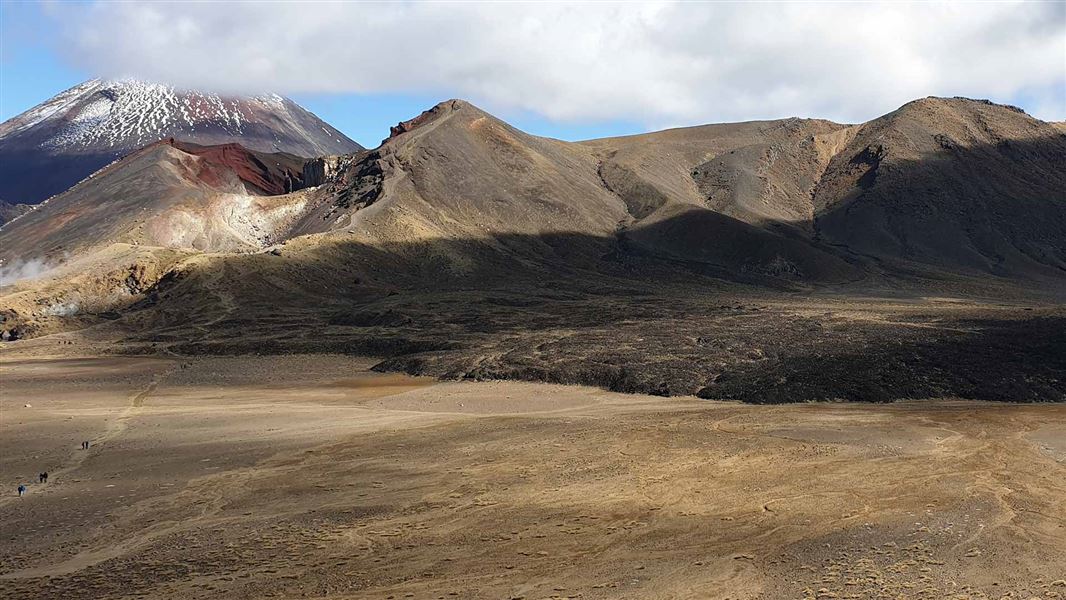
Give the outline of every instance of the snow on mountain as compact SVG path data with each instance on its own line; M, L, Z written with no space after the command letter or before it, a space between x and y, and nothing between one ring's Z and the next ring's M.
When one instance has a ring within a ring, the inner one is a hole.
M172 138L207 145L235 142L250 149L265 152L285 152L306 157L352 153L361 149L359 145L291 100L274 94L236 97L190 90L179 90L170 86L128 79L116 80L92 80L76 86L9 120L0 125L0 197L20 202L35 203L64 190L102 166L132 151L164 138Z

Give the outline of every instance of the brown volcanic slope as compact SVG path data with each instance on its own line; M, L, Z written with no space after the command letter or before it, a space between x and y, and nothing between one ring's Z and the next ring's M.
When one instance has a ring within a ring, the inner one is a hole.
M214 251L251 250L280 235L277 230L299 213L299 201L288 202L288 198L266 198L303 188L303 159L292 155L257 153L237 145L203 146L166 140L144 148L44 204L0 230L0 258L7 262L41 259L52 261L87 254L90 250L118 243Z
M804 225L813 215L811 192L832 156L854 128L822 120L786 119L782 120L699 126L625 137L589 141L583 144L594 149L603 161L601 173L606 184L643 213L670 201L708 208L753 224L771 221Z
M775 401L841 398L863 400L950 395L1013 400L1064 400L1066 318L1059 303L1028 312L978 303L882 302L869 295L945 296L974 295L1029 302L1066 290L1062 256L1066 243L1062 130L1005 107L968 100L926 99L860 127L798 119L698 127L574 144L530 136L461 101L447 101L402 125L377 149L322 162L326 184L290 195L252 197L230 162L220 180L200 175L224 150L195 155L165 144L120 162L104 175L121 214L147 213L115 231L114 220L91 206L104 193L85 183L58 200L82 209L33 213L0 230L5 256L27 261L62 246L77 263L104 241L222 252L280 246L254 254L168 255L174 266L152 272L111 310L136 307L94 333L136 348L166 347L182 353L336 351L387 357L382 367L450 377L500 377L597 384L617 390ZM82 313L70 317L63 289L26 283L5 297L6 329L29 337L93 322ZM160 200L160 189L176 189L193 201ZM804 300L793 293L836 294L831 301Z
M226 97L204 92L175 90L171 87L132 80L107 81L92 80L74 87L0 125L0 196L9 202L34 204L62 192L105 165L148 144L170 137L205 145L238 143L252 150L269 153L283 152L308 157L342 154L358 151L362 147L289 99L274 95L247 97Z
M0 228L0 278L6 287L0 321L7 321L6 338L50 331L52 327L81 327L103 318L110 319L135 302L178 263L199 252L248 252L284 238L302 213L309 196L304 192L284 193L303 188L305 159L282 153L253 152L238 145L200 146L169 139L147 146Z
M1066 137L1060 127L1034 119L1019 110L968 99L926 99L909 103L896 111L859 127L849 144L833 158L813 197L817 217L814 225L822 240L848 247L849 251L885 259L916 261L955 270L989 273L1005 277L1034 276L1062 277L1066 270Z
M293 242L291 252L355 245L395 249L438 242L451 247L435 256L434 273L463 276L485 259L517 261L528 267L596 268L604 256L622 248L727 278L763 277L832 284L856 279L875 265L903 263L928 269L1032 278L1059 278L1064 269L1066 135L1060 129L1007 107L960 99L925 99L863 126L844 126L825 121L796 119L696 127L574 144L530 136L462 101L448 101L398 127L380 148L334 162L337 172L311 200L289 209L296 221L291 230L260 238L276 241L305 234L327 234ZM273 196L302 186L302 166L296 157L250 153L236 146L203 147L170 141L182 154L204 157L203 165L221 165L250 193ZM172 195L141 184L141 195L114 194L101 189L161 158L154 155L124 161L73 196L87 199L105 194L145 213L147 200ZM32 258L61 247L40 234L20 235L5 229L5 255ZM227 191L225 182L208 172L177 177L190 190ZM188 240L161 230L138 243L181 246ZM107 240L77 220L71 222L71 235ZM56 222L46 210L22 226ZM203 250L228 250L224 245L200 242L187 245ZM566 246L545 244L546 236L567 236Z
M513 128L465 102L449 100L421 116L415 129L394 135L379 148L353 161L325 191L329 199L304 222L304 232L326 232L325 236L291 242L289 251L313 255L339 247L367 246L387 249L422 277L476 281L497 276L501 262L524 269L567 268L594 263L613 244L614 232L628 216L622 202L602 186L596 173L597 160L580 146L531 136ZM566 236L570 241L558 247L546 242L545 236Z
M913 262L953 271L988 273L1006 277L1062 277L1066 266L1066 140L1061 124L1044 123L1014 108L968 99L926 98L861 126L843 126L821 121L797 120L707 126L587 142L607 157L604 173L621 173L638 183L639 196L680 200L779 231L792 228L865 259Z
M337 243L395 247L433 245L433 270L429 275L471 278L480 265L489 265L483 277L497 277L498 261L517 261L525 267L559 269L598 269L603 257L617 251L620 245L664 260L692 263L707 271L729 277L766 274L795 275L811 281L842 281L859 276L856 269L827 250L793 234L777 235L699 202L697 193L681 194L685 181L669 178L650 166L657 176L646 178L609 158L621 153L592 144L572 144L526 135L463 101L448 101L396 130L393 137L379 148L353 162L333 185L334 201L321 207L304 231L333 231L327 238ZM749 142L764 135L793 139L801 137L789 123L738 127L732 134ZM678 154L659 148L654 154L674 162L677 178L687 177L690 168ZM692 144L689 153L699 161L708 153ZM627 141L606 140L603 144L624 147ZM816 132L829 127L823 122L811 122ZM718 143L725 148L742 143L733 140ZM704 135L715 140L713 131Z
M965 99L925 99L863 126L842 126L825 121L796 119L698 127L571 144L527 136L462 101L444 103L402 127L379 149L354 162L337 185L337 200L307 230L349 229L361 244L401 244L424 239L479 240L478 249L531 244L534 262L553 262L560 250L526 237L575 234L596 248L592 262L618 245L729 278L765 275L825 283L855 280L864 269L940 272L1061 280L1066 262L1066 137L1060 128L1006 107ZM448 269L461 271L472 263L470 257L456 257Z
M31 205L21 204L13 204L0 200L0 226L28 212L34 208Z

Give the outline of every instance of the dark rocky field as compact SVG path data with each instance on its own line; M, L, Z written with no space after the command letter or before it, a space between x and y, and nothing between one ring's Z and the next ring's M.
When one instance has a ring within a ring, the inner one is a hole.
M672 293L632 287L589 289L575 283L570 287L508 289L495 292L465 290L391 290L365 302L322 307L300 314L244 304L200 329L188 324L153 329L153 335L137 338L131 352L157 352L162 349L182 355L335 352L380 358L374 369L450 379L504 379L597 386L613 391L669 396L684 395L758 403L818 401L884 402L897 400L944 397L1015 402L1052 402L1066 400L1066 310L1061 305L932 298L839 297L826 294L700 292L681 289Z

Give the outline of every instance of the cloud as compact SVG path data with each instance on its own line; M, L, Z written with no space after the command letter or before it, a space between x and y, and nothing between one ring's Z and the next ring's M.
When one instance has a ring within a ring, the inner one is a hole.
M467 98L491 110L529 111L560 121L630 119L650 126L788 116L818 116L848 122L865 120L925 95L965 95L1011 102L1022 95L1047 119L1066 119L1066 3L785 3L763 4L703 3L231 3L101 3L85 6L66 5L55 14L65 27L66 52L83 66L104 76L130 75L187 86L229 91L380 93L427 93Z

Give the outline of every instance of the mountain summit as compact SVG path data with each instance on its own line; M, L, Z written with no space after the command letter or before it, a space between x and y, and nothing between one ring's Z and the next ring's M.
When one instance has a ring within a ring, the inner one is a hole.
M307 157L351 153L362 147L291 100L277 95L230 97L128 79L112 81L93 80L80 84L5 122L0 125L0 197L9 202L36 203L62 191L112 161L146 145L167 138L206 145L236 142L251 150L270 153L281 152Z

